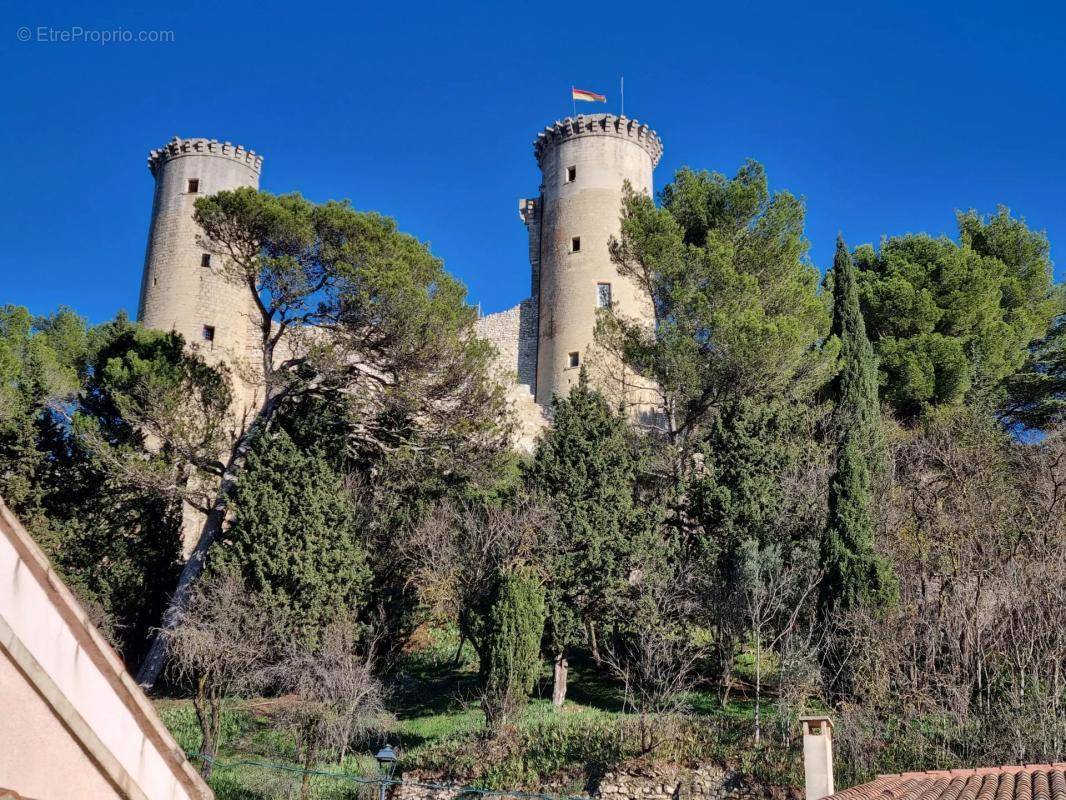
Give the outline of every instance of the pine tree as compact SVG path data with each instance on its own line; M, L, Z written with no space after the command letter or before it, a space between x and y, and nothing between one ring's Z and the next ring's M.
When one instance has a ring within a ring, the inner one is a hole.
M876 248L864 244L854 252L865 317L882 377L882 398L900 421L913 424L936 410L1000 400L1004 394L1004 382L1025 366L1031 344L1045 336L1056 313L1062 313L1056 299L1048 239L1042 232L1030 230L1023 219L1014 217L1002 206L995 214L981 215L974 211L957 214L959 241L922 234L888 237Z
M1047 336L1032 345L1030 356L1025 368L1010 378L1006 382L1007 395L1002 415L1010 422L1032 428L1045 430L1066 422L1066 314L1059 317Z
M853 263L843 239L838 238L833 270L833 334L839 337L841 369L833 384L835 428L839 436L836 471L830 483L827 527L822 541L821 560L824 573L821 600L823 612L835 608L847 609L862 606L880 608L893 603L898 595L898 587L890 567L874 550L874 534L871 513L871 462L879 459L880 445L876 362L866 331L860 307Z
M530 490L545 496L555 512L559 542L551 564L548 603L547 645L555 664L553 703L559 707L565 701L568 651L588 628L603 624L610 614L615 597L625 587L635 541L647 516L634 501L637 464L624 415L612 409L601 393L590 388L584 368L567 398L556 398L553 403L553 427L539 444L526 477Z

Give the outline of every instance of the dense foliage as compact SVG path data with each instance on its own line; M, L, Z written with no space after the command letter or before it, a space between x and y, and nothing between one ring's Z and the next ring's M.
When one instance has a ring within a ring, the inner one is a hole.
M539 670L539 648L545 620L544 595L540 578L528 568L518 568L510 573L498 576L496 587L485 621L486 656L481 664L484 691L483 704L490 729L498 730L511 721L524 704L532 689Z
M1048 241L1009 213L958 215L959 240L907 234L850 252L841 240L822 289L807 252L802 201L770 187L763 168L751 161L733 177L682 169L657 199L629 192L609 256L652 300L653 325L628 319L615 307L599 310L596 354L568 396L554 398L550 424L529 456L511 453L506 402L461 286L426 247L385 218L333 203L241 190L198 200L197 219L224 275L247 285L260 300L261 352L249 362L214 367L174 334L143 330L122 317L93 329L67 309L40 320L13 306L0 310L0 490L133 664L161 665L164 650L145 651L153 627L173 644L172 689L193 693L205 754L225 738L227 698L256 690L280 705L265 721L282 733L304 795L314 794L314 766L384 742L388 706L409 720L447 713L465 721L444 747L428 749L425 729L405 729L398 744L441 773L539 786L552 768L589 782L624 758L728 759L760 774L787 775L800 713L829 706L837 720L842 784L879 772L970 764L1057 761L1066 755L1066 544L1062 293L1052 284ZM635 417L601 382L603 370L644 378L658 395L654 412ZM235 403L250 373L264 389L250 404ZM448 653L426 656L426 639L449 631ZM554 710L602 713L584 728ZM554 663L550 706L544 656Z
M802 202L787 192L771 193L762 165L749 161L732 179L716 173L682 170L662 192L659 206L650 197L630 191L624 203L620 238L610 246L619 273L630 278L652 298L655 325L650 331L643 322L611 314L604 317L600 338L638 374L654 382L662 397L667 435L672 443L695 442L720 403L730 398L804 394L824 359L816 347L828 328L828 310L816 291L818 273L806 258L808 243L803 234L804 210Z
M1030 343L1044 336L1055 309L1050 292L1052 277L1048 242L1042 233L1033 232L1003 209L985 218L973 212L958 215L960 242L921 234L886 239L878 250L868 245L858 248L855 259L866 325L880 362L882 396L899 416L908 419L935 408L956 406L983 393L998 394L1002 383L1024 365Z
M590 389L585 369L567 397L553 399L553 426L540 441L525 475L529 489L552 507L556 522L555 550L548 566L550 578L547 591L548 617L545 645L556 666L555 701L560 706L565 698L568 651L583 640L595 641L595 631L616 623L617 603L654 523L655 510L640 506L636 484L641 464L640 443L634 441L623 412L612 409L600 391Z
M343 486L343 482L320 450L301 451L284 430L257 439L235 490L235 517L213 554L213 564L222 570L234 569L252 592L263 595L268 606L300 640L316 645L320 631L340 615L363 610L370 578L366 549L361 536L361 512Z

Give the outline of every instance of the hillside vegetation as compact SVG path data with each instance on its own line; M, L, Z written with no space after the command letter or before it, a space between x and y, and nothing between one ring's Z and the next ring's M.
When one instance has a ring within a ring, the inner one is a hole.
M1054 762L1066 759L1066 448L1062 286L1053 284L1048 240L1008 211L959 213L957 238L909 234L852 249L841 239L824 275L808 260L802 201L770 187L761 165L750 161L733 176L682 169L656 198L628 194L609 256L653 301L654 326L601 308L593 347L570 394L553 398L550 424L531 455L512 452L506 395L463 289L427 247L378 214L244 189L197 200L196 215L226 277L255 288L261 303L263 397L249 410L233 405L234 366L211 366L175 334L143 329L123 317L91 328L69 308L39 319L11 305L0 310L0 493L25 522L142 682L154 688L163 716L222 798L341 797L375 790L326 773L373 776L372 752L389 741L406 776L562 794L593 790L602 773L633 762L719 763L750 779L782 787L799 784L798 716L816 709L834 716L838 786L882 772L965 765ZM657 388L656 413L637 419L614 390L620 374L635 374ZM196 559L182 562L181 517L191 507L204 512Z

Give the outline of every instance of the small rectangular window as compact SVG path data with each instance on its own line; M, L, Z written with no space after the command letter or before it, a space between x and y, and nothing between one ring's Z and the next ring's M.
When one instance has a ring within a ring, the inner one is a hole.
M609 308L612 302L611 283L597 283L597 306L600 308Z
M202 339L209 342L213 342L215 337L215 326L204 325L202 331Z
M581 242L580 237L573 237L571 243L571 252L575 253L580 251L581 247Z
M566 171L566 182L572 182L576 180L576 166L569 166Z
M199 179L188 179L187 184L187 193L194 194L199 192Z
M579 352L571 352L568 356L568 363L570 368L575 368L579 366Z
M211 254L205 253L201 255L201 267L209 268L212 266L211 261Z

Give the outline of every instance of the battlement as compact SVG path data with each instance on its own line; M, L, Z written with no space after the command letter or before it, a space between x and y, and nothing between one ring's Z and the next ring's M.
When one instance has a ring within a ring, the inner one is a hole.
M160 166L171 159L187 155L209 155L227 158L246 164L257 174L261 171L263 156L240 145L234 145L230 142L220 142L214 139L197 138L185 139L176 136L162 148L149 152L147 164L154 177Z
M589 136L608 136L631 140L645 149L651 155L653 166L657 166L663 151L663 145L656 132L647 125L626 117L609 114L573 116L556 122L539 133L534 143L534 152L539 165L543 166L542 160L546 151L560 142L574 138Z

